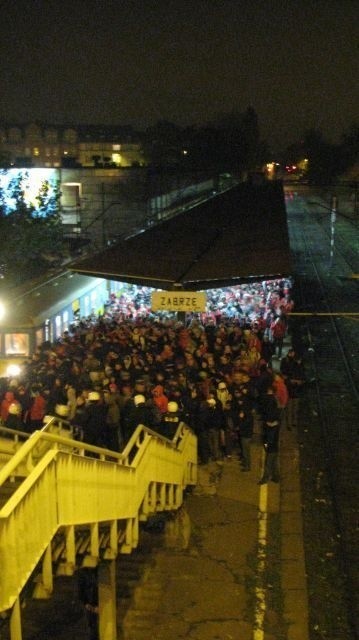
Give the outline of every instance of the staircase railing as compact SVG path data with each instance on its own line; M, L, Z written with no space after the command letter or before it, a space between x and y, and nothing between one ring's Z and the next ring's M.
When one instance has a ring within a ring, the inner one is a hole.
M138 427L122 453L99 448L46 430L38 431L31 435L0 471L0 486L23 473L23 469L27 468L28 474L0 511L0 612L12 607L41 559L48 556L54 536L60 531L65 531L65 560L74 567L76 560L75 530L87 525L90 531L88 551L92 556L114 558L119 553L129 553L138 543L138 522L147 518L150 513L166 509L177 509L182 505L184 487L196 483L197 457L195 436L185 425L180 425L172 442L143 426ZM109 533L104 544L100 537L100 526L109 526ZM52 579L47 582L52 587Z

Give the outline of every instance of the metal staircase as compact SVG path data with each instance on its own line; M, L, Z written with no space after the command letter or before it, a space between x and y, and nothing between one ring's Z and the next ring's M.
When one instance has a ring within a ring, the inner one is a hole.
M90 559L99 569L99 627L101 640L114 640L116 636L116 614L114 610L116 599L115 561L118 554L129 554L138 545L139 523L158 511L175 510L181 507L185 486L196 484L197 466L196 438L190 429L182 424L171 442L143 426L138 427L122 453L102 449L74 440L67 424L57 418L52 418L44 429L29 436L22 434L22 443L18 434L6 444L0 438L0 453L4 465L0 470L0 613L10 616L10 640L21 640L21 593L34 580L32 595L36 598L50 598L54 588L53 575L72 575L77 568Z

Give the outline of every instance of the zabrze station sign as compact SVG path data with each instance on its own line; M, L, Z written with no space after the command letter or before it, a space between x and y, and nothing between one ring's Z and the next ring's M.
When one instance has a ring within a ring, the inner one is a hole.
M165 311L204 312L206 308L206 295L204 292L168 291L157 292L152 292L151 299L151 310L156 311L167 310Z

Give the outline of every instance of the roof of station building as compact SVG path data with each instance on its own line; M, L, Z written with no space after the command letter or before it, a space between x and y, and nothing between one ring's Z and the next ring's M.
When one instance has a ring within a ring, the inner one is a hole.
M163 289L172 289L179 285L185 290L202 290L273 278L289 276L291 272L291 261L284 195L281 182L267 182L260 185L242 183L234 187L126 239L96 254L75 262L70 267L74 272L94 277L99 277Z

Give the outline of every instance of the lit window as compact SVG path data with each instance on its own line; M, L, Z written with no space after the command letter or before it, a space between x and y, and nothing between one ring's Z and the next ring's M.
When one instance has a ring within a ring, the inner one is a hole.
M29 356L29 335L22 333L12 333L10 334L5 334L5 354L10 355Z
M33 150L33 154L34 156L38 156L40 155L40 151L38 147L34 147Z
M64 311L63 316L63 331L64 331L68 330L69 322L69 315L68 311Z

